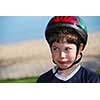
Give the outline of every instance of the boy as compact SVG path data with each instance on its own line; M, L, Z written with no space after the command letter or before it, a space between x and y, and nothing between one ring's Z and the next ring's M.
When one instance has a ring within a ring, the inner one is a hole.
M100 82L100 77L94 72L88 69L83 67L84 66L78 65L82 57L82 52L84 49L86 45L88 37L87 30L87 28L84 22L80 17L74 16L54 16L49 22L46 29L45 34L46 39L50 47L53 62L57 65L56 66L47 72L42 75L38 78L37 83L96 83Z

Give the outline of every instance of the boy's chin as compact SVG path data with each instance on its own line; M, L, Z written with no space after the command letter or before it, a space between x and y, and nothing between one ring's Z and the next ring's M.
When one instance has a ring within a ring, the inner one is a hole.
M70 68L71 66L71 64L67 65L59 65L58 67L63 70L66 70ZM72 65L72 67L73 67L73 66Z
M58 67L63 70L65 70L69 67L67 66L63 66L59 65Z

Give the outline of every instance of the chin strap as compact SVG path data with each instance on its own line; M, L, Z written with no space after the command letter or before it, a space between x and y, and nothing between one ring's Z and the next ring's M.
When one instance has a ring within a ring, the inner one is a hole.
M80 56L77 60L77 56L74 62L71 66L73 66L75 64L79 63L81 60L83 56L81 52L80 55ZM69 66L69 68L70 68L70 67Z
M75 64L79 63L81 60L83 55L82 54L81 52L80 55L80 56L77 60L77 55L75 61L67 68L61 69L63 68L58 67L56 70L56 71L53 75L53 76L59 71L60 71L64 70L69 69ZM53 60L54 63L57 64L57 62Z

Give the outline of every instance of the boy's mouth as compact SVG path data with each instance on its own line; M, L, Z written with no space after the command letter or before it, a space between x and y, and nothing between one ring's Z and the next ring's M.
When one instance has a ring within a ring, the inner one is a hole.
M59 64L66 64L67 61L58 61Z

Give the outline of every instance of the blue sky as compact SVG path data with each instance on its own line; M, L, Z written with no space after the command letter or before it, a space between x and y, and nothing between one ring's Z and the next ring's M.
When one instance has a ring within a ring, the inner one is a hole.
M45 28L47 24L47 23L51 17L52 16L0 16L0 43L11 43L24 40L35 39L42 39L44 38L44 34ZM82 16L82 17L86 23L88 27L88 31L92 32L95 31L100 31L100 17L98 16Z

